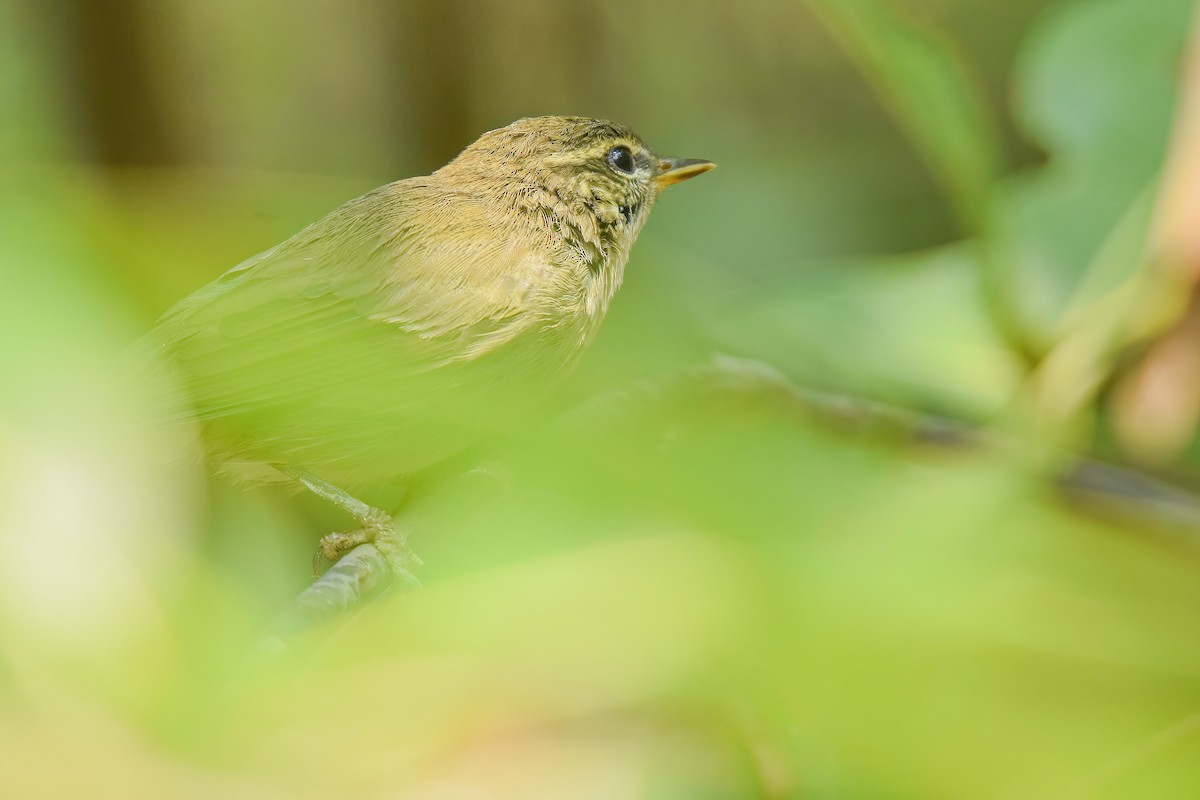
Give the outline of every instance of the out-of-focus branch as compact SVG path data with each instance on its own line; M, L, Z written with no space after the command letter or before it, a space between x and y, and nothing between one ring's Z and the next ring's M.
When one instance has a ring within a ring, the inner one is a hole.
M722 356L687 370L641 380L587 400L552 424L546 435L553 437L599 437L607 441L628 435L637 437L643 447L646 431L665 440L687 434L687 420L681 420L681 410L720 410L724 413L769 413L803 426L834 433L860 443L970 452L989 455L1020 453L1020 442L1001 438L965 423L866 400L804 389L793 384L779 371L763 363ZM1047 479L1073 507L1109 519L1200 539L1200 497L1133 470L1087 460L1065 461L1060 473ZM300 595L278 621L264 647L278 650L296 632L334 619L388 587L392 578L387 562L372 545L361 545L344 557Z
M950 451L1019 458L1031 450L1022 442L964 422L858 398L811 390L791 383L781 372L764 363L721 356L687 371L645 380L590 400L564 417L559 426L599 429L609 438L620 429L619 417L658 415L664 433L680 409L699 402L710 405L735 403L739 412L772 408L801 424L870 445L906 446L923 451ZM1200 541L1200 496L1132 468L1063 454L1054 473L1044 476L1048 487L1055 491L1075 510L1108 520Z
M643 379L588 399L552 423L552 436L596 436L599 430L604 438L620 437L624 428L636 427L636 436L656 427L665 437L671 427L678 426L682 410L729 406L732 413L774 410L783 418L818 429L877 443L928 445L958 447L981 442L984 433L963 422L865 399L805 388L792 383L781 371L764 362L719 355L709 361L684 370Z
M1132 454L1146 460L1163 461L1176 456L1195 434L1200 416L1200 16L1196 17L1188 61L1182 77L1177 116L1170 150L1162 180L1155 221L1151 234L1149 260L1162 279L1188 298L1185 311L1122 380L1115 395L1115 421L1122 441Z

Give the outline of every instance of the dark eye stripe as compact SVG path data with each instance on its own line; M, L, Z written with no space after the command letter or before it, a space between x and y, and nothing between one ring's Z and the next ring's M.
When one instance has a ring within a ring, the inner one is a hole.
M611 149L607 155L607 162L614 168L621 172L628 174L632 174L634 170L634 165L633 156L629 148L623 145L621 145Z

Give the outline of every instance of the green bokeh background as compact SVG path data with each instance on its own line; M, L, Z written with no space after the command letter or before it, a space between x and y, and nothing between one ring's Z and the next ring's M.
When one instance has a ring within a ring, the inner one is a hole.
M872 798L1192 797L1200 791L1200 555L1191 534L1066 506L1046 478L1066 450L1107 452L1097 391L1112 369L1113 321L1141 311L1135 292L1193 20L1191 1L751 0L742 3L516 2L192 2L0 2L0 547L0 794L13 797ZM684 398L666 411L511 445L494 455L488 472L412 499L401 516L425 562L422 591L383 599L344 624L313 632L282 657L256 651L257 638L306 582L316 538L349 522L307 496L223 486L186 458L192 434L146 424L155 388L127 379L128 346L173 302L346 200L386 181L434 170L484 130L548 112L622 120L664 154L714 159L720 169L665 195L641 237L610 317L567 392L576 404L634 380L678 374L721 354L767 363L789 382L994 427L1029 447L935 452L863 430L830 429L772 398ZM1049 352L1072 340L1102 341L1061 383L1030 380ZM1033 419L1029 397L1062 414Z

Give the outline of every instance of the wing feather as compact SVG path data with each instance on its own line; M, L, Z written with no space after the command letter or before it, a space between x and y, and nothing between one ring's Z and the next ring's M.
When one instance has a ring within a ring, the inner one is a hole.
M491 224L482 199L451 192L431 177L390 184L345 205L287 241L247 261L179 303L162 317L153 335L162 350L180 368L191 400L188 413L208 425L224 458L320 467L359 459L355 470L371 472L370 459L378 473L401 474L437 460L461 446L461 418L480 391L469 391L470 371L489 376L488 370L463 370L462 365L505 346L540 321L530 310L530 294L544 284L548 271L514 235ZM381 438L397 439L395 446L380 447Z

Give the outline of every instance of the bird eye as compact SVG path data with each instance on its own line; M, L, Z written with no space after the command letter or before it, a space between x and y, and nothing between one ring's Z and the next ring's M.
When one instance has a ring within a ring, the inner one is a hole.
M634 168L633 157L629 148L623 145L612 148L607 155L607 159L610 165L619 171L629 174L633 174Z

